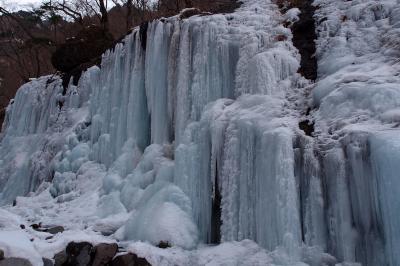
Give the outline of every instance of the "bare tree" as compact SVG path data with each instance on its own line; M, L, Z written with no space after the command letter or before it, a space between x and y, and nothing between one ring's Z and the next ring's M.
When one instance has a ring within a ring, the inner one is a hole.
M2 35L0 49L0 58L7 58L8 61L13 63L16 68L15 70L23 81L28 81L30 77L37 77L41 75L43 68L49 68L45 58L51 53L50 51L54 44L53 40L41 32L42 26L41 14L36 12L26 12L12 13L0 6L0 14L3 14L0 18L0 32Z
M47 0L42 4L41 8L49 12L53 12L59 15L67 17L71 19L75 22L83 26L85 19L90 21L93 17L97 18L104 29L108 29L108 0L77 0L73 1L61 0Z

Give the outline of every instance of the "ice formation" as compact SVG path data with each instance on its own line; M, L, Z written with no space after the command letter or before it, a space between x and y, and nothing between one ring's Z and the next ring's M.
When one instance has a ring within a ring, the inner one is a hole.
M59 246L83 231L89 239L105 238L118 240L156 265L204 265L208 256L215 264L272 265L332 265L339 262L394 266L400 264L400 224L399 141L400 97L397 55L400 6L396 1L360 1L316 0L318 79L315 85L298 74L300 55L291 42L292 32L281 24L286 20L297 22L299 9L292 9L282 16L276 5L268 1L248 0L234 14L197 16L182 20L176 17L150 22L145 36L137 29L113 49L103 55L101 68L92 67L83 74L77 86L70 84L64 94L59 76L44 77L23 85L8 108L0 143L0 202L5 219L0 218L0 236L16 230L10 221L18 219L63 225L68 229L64 236L57 236L55 242ZM47 256L50 252L44 236L28 231L40 239L36 247L26 247ZM299 122L313 120L315 130L310 137L299 129ZM149 242L153 246L165 241L174 247L170 253L137 241ZM221 243L217 248L203 245ZM248 261L243 261L243 254L248 255Z

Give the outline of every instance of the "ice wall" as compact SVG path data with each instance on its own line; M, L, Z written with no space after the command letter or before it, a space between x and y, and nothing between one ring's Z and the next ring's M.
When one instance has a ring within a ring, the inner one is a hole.
M391 226L398 225L398 219L392 216L399 203L399 197L387 198L400 192L395 183L396 178L390 174L396 167L400 160L395 151L398 142L394 136L398 130L397 114L399 106L399 80L397 74L399 70L395 48L396 44L394 33L398 31L397 14L399 1L348 1L315 0L314 4L319 7L316 13L318 38L317 43L318 71L319 79L312 94L314 105L316 109L312 115L315 120L315 134L318 138L319 152L322 156L322 172L328 234L328 251L342 260L360 262L364 265L398 265L396 253L398 249L396 230ZM391 189L386 186L388 181L392 184ZM385 159L384 153L390 157Z
M82 118L85 114L80 112L74 113L75 108L82 107L87 100L90 92L85 93L86 89L81 85L82 92L77 92L75 87L71 86L66 95L62 95L61 79L56 76L47 76L31 81L20 88L8 107L1 137L0 159L0 166L2 170L0 174L0 204L11 203L18 195L25 195L29 192L34 191L44 182L51 181L53 173L49 165L62 146L68 133ZM60 105L66 106L60 111Z

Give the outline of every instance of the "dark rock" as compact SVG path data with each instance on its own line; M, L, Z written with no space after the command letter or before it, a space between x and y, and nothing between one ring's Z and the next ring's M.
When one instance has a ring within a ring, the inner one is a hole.
M93 262L92 266L99 266L108 265L116 254L118 249L118 245L115 243L111 244L107 244L103 243L103 244L96 245L94 249Z
M0 260L3 260L4 258L4 251L0 249Z
M151 266L151 265L147 260L143 258L139 258L136 254L129 253L127 254L121 255L114 258L115 259L111 262L111 266Z
M303 121L299 122L299 128L304 131L304 133L308 136L312 136L312 135L314 131L314 123L308 120Z
M147 32L149 24L148 22L143 22L140 26L139 30L140 38L141 45L143 50L146 50L147 42Z
M67 260L63 265L64 266L85 266L90 265L91 259L91 255L93 246L90 243L86 242L82 242L78 243L74 242L70 242L66 248Z
M20 227L21 229L25 229L25 225L21 224Z
M162 249L170 248L171 246L169 242L167 241L160 241L160 243L156 246Z
M43 228L41 223L37 224L32 224L31 227L36 231L42 232L46 232L55 235L53 234L62 233L64 231L64 227L60 226L48 227L49 228L44 227Z
M19 258L5 258L7 259L0 260L0 266L32 266L32 265L27 259Z
M317 60L315 56L316 50L315 42L313 41L317 39L316 33L314 17L315 6L311 5L311 1L292 1L296 4L293 7L299 8L301 12L299 16L299 21L293 24L292 28L293 38L293 43L295 47L299 50L301 57L301 62L299 72L301 74L306 78L312 80L316 80L317 76Z
M34 229L35 230L36 230L40 229L41 225L41 223L37 224L33 224L29 226Z
M53 261L47 258L42 258L43 264L45 266L54 266L54 265Z
M56 226L54 227L48 228L43 231L46 232L47 232L54 235L54 234L61 233L65 230L64 229L62 226Z

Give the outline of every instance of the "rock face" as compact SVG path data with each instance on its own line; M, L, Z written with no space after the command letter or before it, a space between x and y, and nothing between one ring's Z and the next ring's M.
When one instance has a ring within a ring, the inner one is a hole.
M114 42L112 35L108 32L99 27L91 26L84 29L74 38L69 39L63 44L58 48L52 56L52 63L55 68L63 72L69 72L75 68L82 64L90 61L94 58L99 57L107 49L111 47Z
M186 9L182 11L181 12L179 16L182 19L189 18L189 17L201 14L201 11L199 9L195 8L190 8Z
M151 265L147 260L143 258L139 258L138 256L134 254L129 253L127 254L118 256L111 262L111 266L151 266Z
M58 48L52 56L51 61L54 67L58 70L64 73L63 76L63 86L67 87L71 77L72 77L75 85L80 78L81 72L92 66L100 63L102 54L108 49L112 47L115 43L114 39L110 32L106 31L100 27L95 26L91 26L84 29L75 37L68 40Z
M7 259L0 260L0 266L32 266L32 265L27 259L19 258L5 258Z
M293 43L299 51L301 55L301 66L300 71L303 76L308 79L312 80L316 80L317 76L317 60L315 56L316 48L314 40L318 39L317 38L316 34L314 17L315 7L311 3L311 1L292 1L295 3L293 7L297 7L301 11L299 21L295 23L292 27L293 37Z

